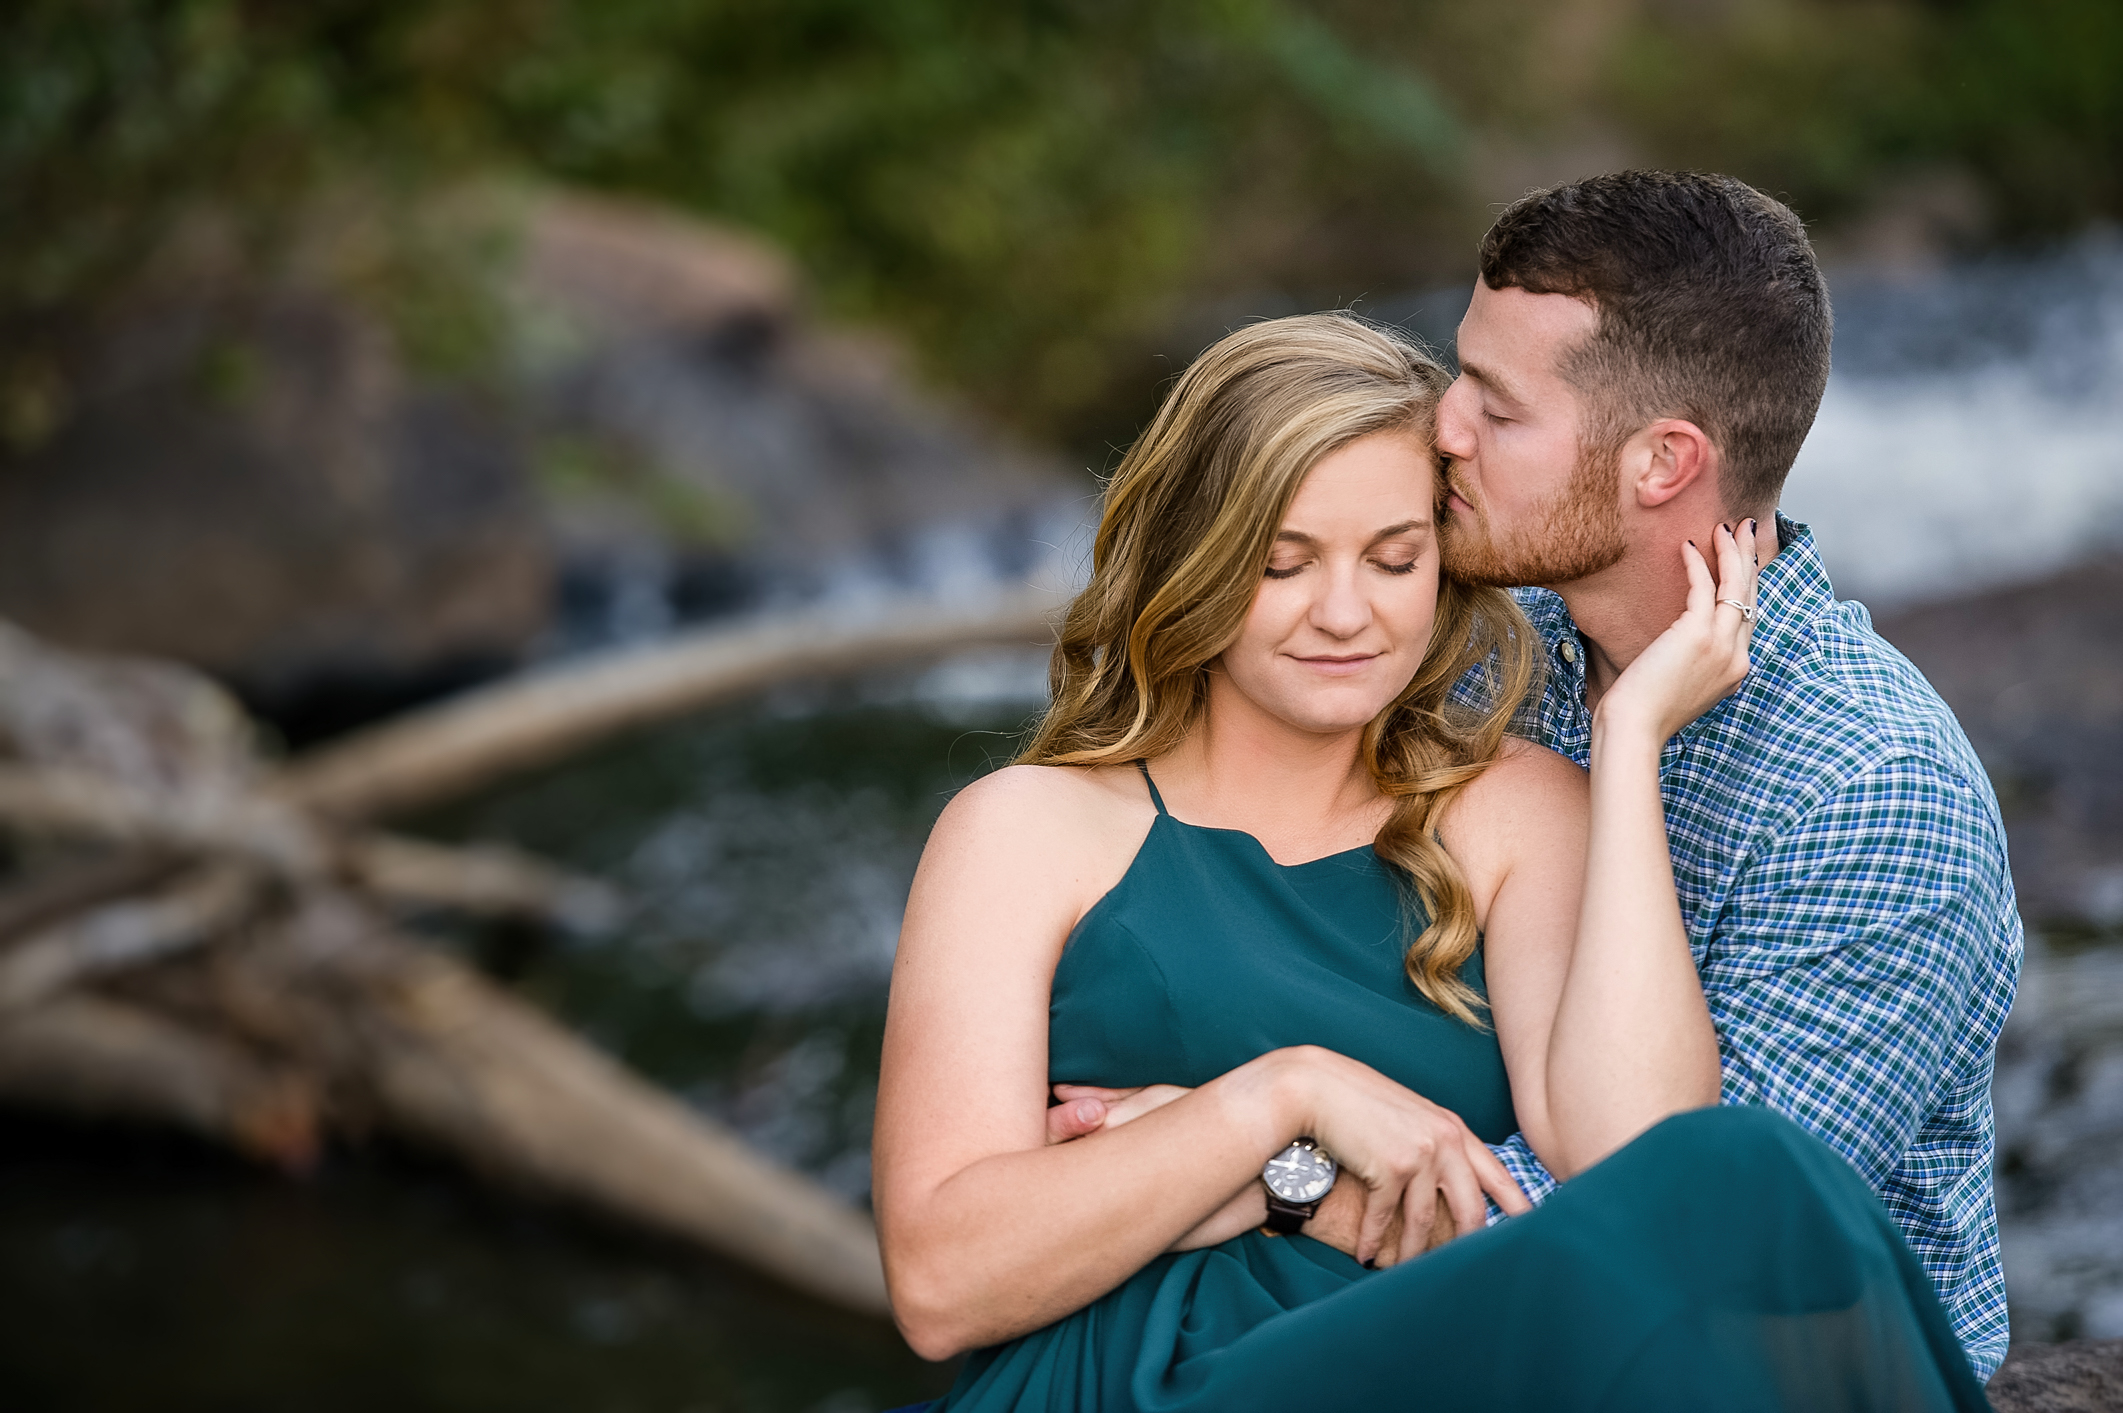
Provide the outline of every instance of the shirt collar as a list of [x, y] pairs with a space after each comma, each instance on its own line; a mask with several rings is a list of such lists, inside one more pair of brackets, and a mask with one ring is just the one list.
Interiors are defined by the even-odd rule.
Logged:
[[[1779, 552], [1761, 571], [1757, 583], [1757, 621], [1749, 656], [1758, 664], [1779, 658], [1810, 635], [1817, 620], [1834, 606], [1833, 590], [1808, 525], [1776, 515]], [[1583, 711], [1587, 650], [1577, 626], [1560, 595], [1542, 590], [1521, 594], [1521, 603], [1547, 644], [1551, 691], [1560, 691], [1573, 706]], [[1746, 694], [1744, 688], [1677, 732], [1677, 739], [1691, 739], [1724, 716]]]
[[1760, 572], [1757, 587], [1758, 618], [1749, 654], [1758, 661], [1779, 658], [1792, 646], [1810, 636], [1817, 621], [1834, 607], [1834, 592], [1808, 525], [1790, 520], [1779, 512], [1775, 521], [1781, 550]]

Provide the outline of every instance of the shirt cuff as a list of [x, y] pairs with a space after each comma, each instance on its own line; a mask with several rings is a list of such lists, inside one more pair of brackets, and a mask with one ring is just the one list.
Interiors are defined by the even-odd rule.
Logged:
[[[1504, 1143], [1488, 1145], [1532, 1204], [1538, 1207], [1555, 1189], [1558, 1183], [1533, 1153], [1523, 1134], [1515, 1134]], [[1505, 1219], [1507, 1214], [1492, 1200], [1488, 1202], [1488, 1224], [1493, 1225]]]

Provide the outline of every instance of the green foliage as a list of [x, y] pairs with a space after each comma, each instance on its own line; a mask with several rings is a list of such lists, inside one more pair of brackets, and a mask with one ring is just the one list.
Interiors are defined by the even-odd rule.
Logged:
[[487, 288], [509, 253], [493, 222], [431, 216], [435, 194], [491, 173], [596, 185], [676, 203], [762, 230], [797, 253], [832, 311], [907, 333], [938, 377], [1036, 435], [1082, 435], [1121, 384], [1139, 390], [1176, 313], [1224, 294], [1275, 288], [1313, 304], [1461, 276], [1487, 211], [1483, 164], [1502, 148], [1562, 148], [1588, 130], [1649, 161], [1723, 168], [1790, 197], [1810, 219], [1857, 211], [1896, 173], [1943, 166], [1975, 175], [2008, 235], [2048, 233], [2123, 210], [2123, 8], [2108, 0], [1652, 0], [1622, 8], [1580, 0], [1160, 0], [17, 0], [0, 13], [0, 433], [20, 444], [64, 413], [64, 339], [105, 301], [197, 246], [250, 273], [297, 250], [383, 309], [423, 365], [457, 373], [480, 365], [504, 333]]
[[[834, 310], [908, 331], [938, 372], [1026, 426], [1045, 432], [1103, 391], [1116, 346], [1152, 335], [1189, 284], [1229, 210], [1250, 194], [1290, 201], [1289, 170], [1311, 191], [1390, 181], [1411, 203], [1449, 188], [1460, 138], [1450, 114], [1417, 73], [1362, 56], [1325, 22], [1274, 0], [1192, 0], [1149, 6], [1106, 0], [996, 5], [970, 0], [393, 0], [278, 3], [33, 0], [0, 22], [0, 267], [0, 324], [73, 311], [144, 266], [188, 220], [267, 251], [319, 200], [351, 188], [386, 213], [412, 210], [418, 192], [484, 166], [650, 194], [758, 227], [799, 252]], [[400, 312], [399, 328], [445, 367], [465, 362], [483, 336], [477, 309], [422, 315], [464, 285], [443, 247], [397, 227], [364, 245], [354, 267]]]
[[1950, 20], [1931, 57], [1944, 81], [1935, 86], [1933, 122], [1949, 134], [1954, 150], [1981, 171], [1992, 187], [2008, 233], [2049, 232], [2092, 216], [2123, 217], [2123, 8], [2109, 0], [1965, 0], [1949, 9]]
[[1105, 390], [1117, 347], [1152, 336], [1192, 284], [1226, 212], [1264, 189], [1263, 169], [1315, 168], [1314, 191], [1361, 174], [1407, 187], [1413, 197], [1449, 189], [1460, 137], [1444, 107], [1416, 72], [1364, 58], [1319, 19], [1270, 0], [1081, 1], [998, 5], [969, 0], [727, 0], [611, 0], [565, 16], [568, 41], [538, 43], [495, 84], [494, 118], [508, 145], [566, 178], [669, 197], [764, 230], [800, 252], [834, 310], [908, 330], [941, 374], [1022, 425], [1048, 432]]
[[1973, 176], [1988, 199], [1997, 235], [2009, 238], [2050, 236], [2091, 219], [2123, 217], [2123, 7], [2106, 0], [1736, 0], [1681, 13], [1647, 12], [1617, 34], [1608, 51], [1606, 102], [1661, 161], [1727, 170], [1790, 199], [1809, 219], [1834, 218], [1864, 207], [1885, 182], [1910, 171], [1952, 169]]

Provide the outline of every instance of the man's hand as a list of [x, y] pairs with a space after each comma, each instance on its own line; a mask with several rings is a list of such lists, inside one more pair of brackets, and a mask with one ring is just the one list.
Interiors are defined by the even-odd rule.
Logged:
[[[1354, 1257], [1363, 1210], [1363, 1193], [1355, 1183], [1337, 1183], [1315, 1214], [1302, 1228], [1303, 1234]], [[1433, 1250], [1460, 1235], [1458, 1225], [1441, 1191], [1437, 1194], [1431, 1226], [1422, 1251]], [[1396, 1263], [1399, 1256], [1403, 1223], [1398, 1211], [1385, 1235], [1373, 1266], [1382, 1269]]]

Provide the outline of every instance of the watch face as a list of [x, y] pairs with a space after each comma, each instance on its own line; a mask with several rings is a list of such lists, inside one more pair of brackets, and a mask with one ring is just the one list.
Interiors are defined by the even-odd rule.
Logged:
[[1268, 1162], [1263, 1171], [1263, 1181], [1271, 1192], [1282, 1201], [1300, 1205], [1317, 1201], [1325, 1195], [1333, 1185], [1336, 1169], [1333, 1160], [1320, 1150], [1304, 1144], [1295, 1143]]

